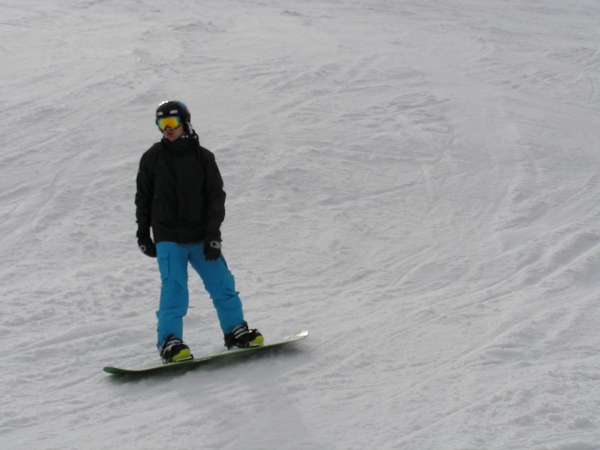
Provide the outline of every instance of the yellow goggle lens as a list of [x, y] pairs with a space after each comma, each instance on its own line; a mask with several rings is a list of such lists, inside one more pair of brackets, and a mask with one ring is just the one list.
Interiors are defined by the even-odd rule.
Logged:
[[156, 121], [158, 128], [162, 131], [164, 131], [168, 126], [172, 129], [176, 129], [177, 128], [181, 125], [181, 121], [179, 117], [175, 116], [170, 117], [160, 118]]

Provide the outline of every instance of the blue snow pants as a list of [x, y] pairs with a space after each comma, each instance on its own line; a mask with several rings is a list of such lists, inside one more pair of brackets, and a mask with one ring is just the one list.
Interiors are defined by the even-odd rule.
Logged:
[[227, 334], [244, 322], [242, 306], [238, 293], [235, 289], [235, 281], [222, 255], [216, 261], [205, 261], [202, 242], [190, 244], [180, 244], [173, 242], [160, 242], [156, 245], [157, 251], [157, 257], [162, 283], [159, 307], [157, 314], [158, 324], [157, 328], [158, 336], [157, 346], [160, 348], [166, 339], [171, 335], [183, 340], [183, 318], [187, 313], [189, 301], [188, 282], [188, 262], [199, 275], [214, 304], [223, 333]]

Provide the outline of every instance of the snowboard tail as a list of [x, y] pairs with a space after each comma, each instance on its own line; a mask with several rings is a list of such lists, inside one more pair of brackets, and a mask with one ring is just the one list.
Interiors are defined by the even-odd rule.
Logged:
[[218, 359], [223, 359], [232, 356], [271, 348], [298, 341], [307, 337], [309, 333], [306, 329], [292, 334], [280, 341], [259, 346], [233, 350], [188, 360], [139, 369], [127, 369], [107, 366], [102, 369], [111, 375], [145, 375], [183, 369], [190, 369], [196, 366]]

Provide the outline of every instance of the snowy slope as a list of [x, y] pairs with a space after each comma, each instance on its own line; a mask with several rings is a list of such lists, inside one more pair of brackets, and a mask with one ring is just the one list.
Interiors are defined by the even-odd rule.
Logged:
[[[600, 4], [595, 0], [302, 1], [298, 0], [227, 1], [1, 0], [0, 5], [0, 254], [0, 389], [0, 449], [442, 449], [600, 450], [600, 331], [600, 159], [597, 152], [600, 141]], [[271, 340], [306, 327], [312, 335], [293, 349], [191, 371], [182, 376], [122, 382], [100, 371], [104, 365], [146, 366], [156, 364], [155, 321], [159, 281], [155, 262], [142, 255], [135, 246], [134, 182], [140, 155], [160, 137], [152, 121], [156, 105], [166, 98], [186, 101], [203, 144], [216, 154], [228, 192], [227, 217], [223, 229], [225, 252], [243, 299], [247, 319]], [[223, 349], [214, 312], [199, 280], [190, 276], [191, 305], [184, 337], [197, 356]]]

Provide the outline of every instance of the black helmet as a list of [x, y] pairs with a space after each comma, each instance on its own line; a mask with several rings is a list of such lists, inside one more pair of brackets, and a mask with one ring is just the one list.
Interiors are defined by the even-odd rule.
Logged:
[[189, 131], [188, 125], [191, 121], [191, 115], [187, 107], [183, 102], [177, 101], [164, 101], [160, 103], [156, 111], [156, 121], [161, 118], [166, 117], [170, 117], [175, 116], [179, 117], [184, 126], [185, 131]]

